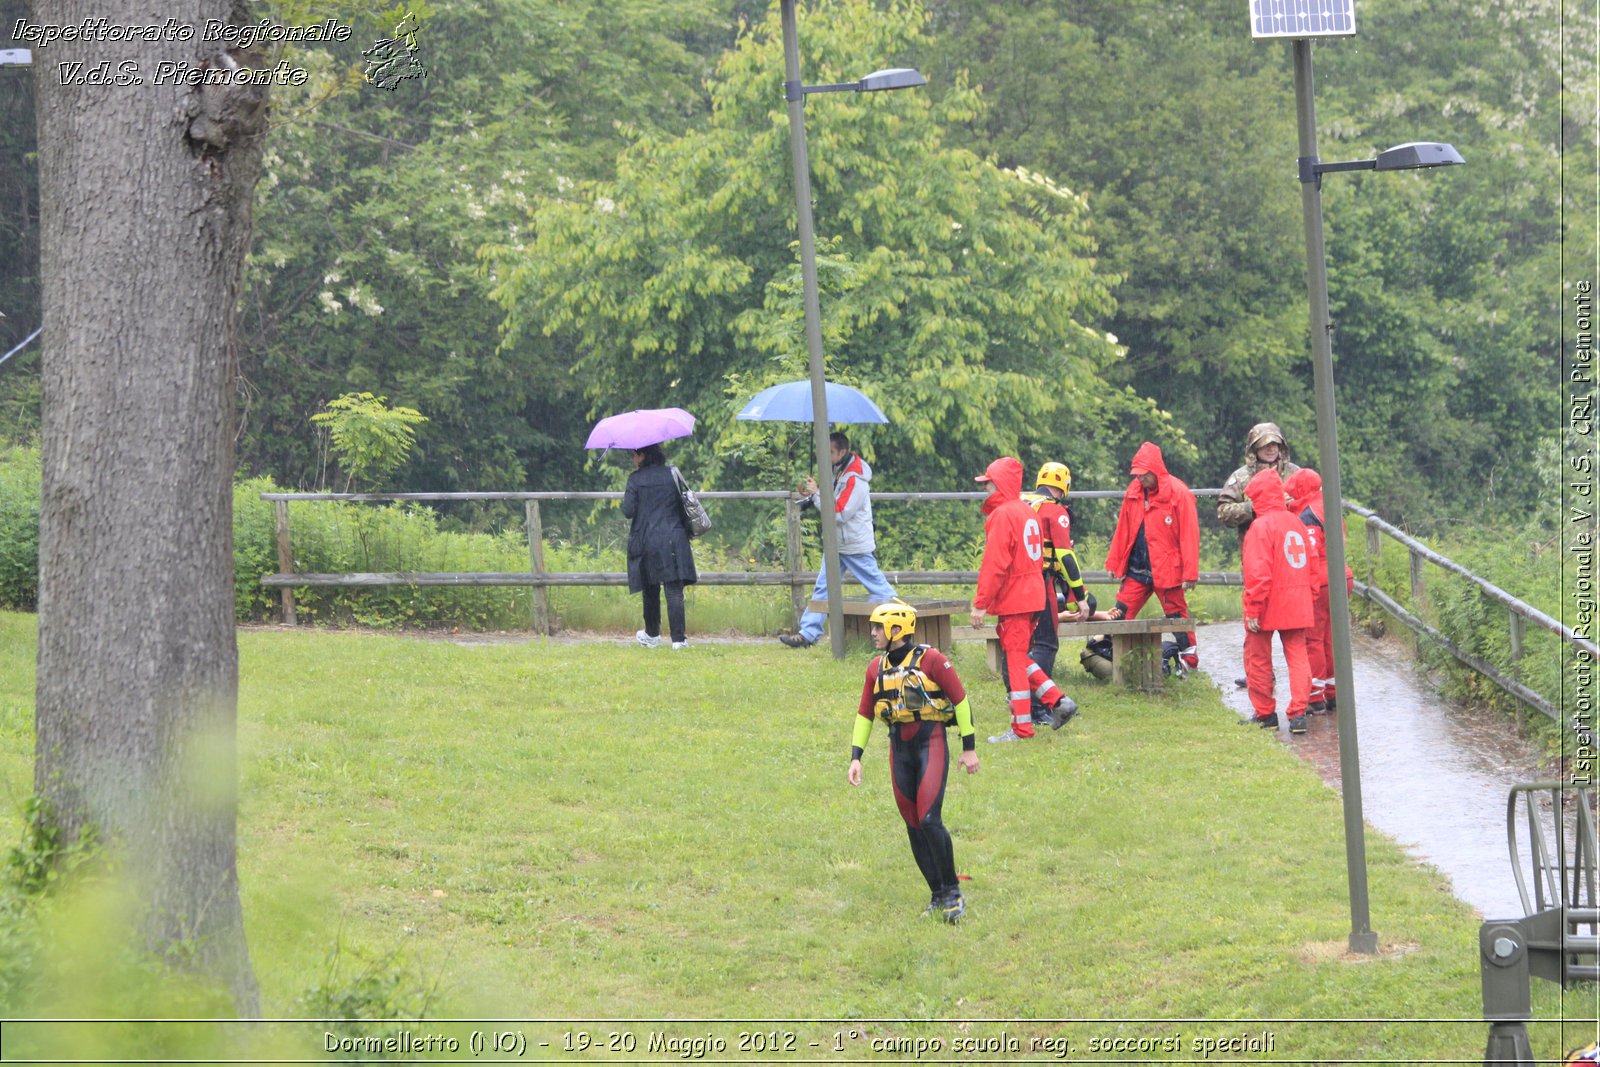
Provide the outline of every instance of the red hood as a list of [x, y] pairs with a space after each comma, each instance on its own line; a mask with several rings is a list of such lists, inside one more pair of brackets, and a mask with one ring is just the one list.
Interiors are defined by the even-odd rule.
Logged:
[[1169, 475], [1159, 446], [1147, 441], [1139, 446], [1130, 464], [1130, 471], [1134, 468], [1147, 470], [1156, 475], [1159, 481]]
[[1266, 468], [1256, 474], [1246, 486], [1245, 493], [1250, 500], [1256, 514], [1261, 515], [1273, 511], [1287, 511], [1283, 481], [1275, 468]]
[[1301, 468], [1289, 477], [1284, 484], [1284, 489], [1298, 509], [1302, 509], [1315, 499], [1320, 497], [1323, 483], [1320, 476], [1315, 470], [1308, 468]]
[[1002, 504], [1010, 500], [1019, 499], [1023, 482], [1023, 467], [1017, 459], [1010, 457], [999, 457], [986, 468], [985, 475], [993, 484], [993, 490], [982, 506], [982, 513], [987, 515]]

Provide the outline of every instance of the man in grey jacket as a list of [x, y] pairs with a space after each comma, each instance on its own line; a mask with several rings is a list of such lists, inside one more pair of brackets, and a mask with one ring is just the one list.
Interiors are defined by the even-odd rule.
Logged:
[[[830, 439], [841, 570], [854, 575], [865, 586], [865, 595], [877, 604], [895, 599], [896, 593], [881, 571], [875, 558], [875, 542], [869, 486], [872, 475], [871, 467], [859, 456], [851, 452], [848, 438], [843, 432], [832, 432]], [[826, 613], [807, 611], [801, 616], [798, 634], [781, 634], [779, 640], [789, 648], [803, 648], [813, 646], [822, 635], [827, 619]], [[820, 507], [820, 494], [815, 479], [808, 477], [802, 506]], [[817, 577], [811, 599], [824, 602], [829, 595], [825, 565]]]

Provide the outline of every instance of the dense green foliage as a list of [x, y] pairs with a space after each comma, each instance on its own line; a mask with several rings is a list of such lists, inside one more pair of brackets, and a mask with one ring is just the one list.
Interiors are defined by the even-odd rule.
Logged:
[[[950, 130], [982, 110], [982, 101], [958, 79], [942, 97], [907, 92], [824, 98], [810, 104], [823, 336], [832, 377], [861, 385], [889, 415], [892, 429], [857, 433], [870, 452], [892, 442], [897, 489], [947, 487], [1000, 453], [1055, 454], [1070, 447], [1082, 461], [1106, 470], [1115, 460], [1096, 428], [1128, 416], [1165, 439], [1182, 439], [1153, 409], [1107, 384], [1106, 373], [1122, 353], [1099, 325], [1111, 311], [1110, 276], [1096, 266], [1084, 198], [1024, 166], [1006, 170], [952, 141]], [[528, 242], [490, 249], [497, 296], [506, 304], [509, 342], [538, 330], [584, 354], [574, 366], [592, 403], [627, 410], [669, 394], [702, 415], [692, 447], [714, 484], [747, 484], [809, 468], [809, 449], [776, 458], [774, 452], [805, 438], [788, 428], [736, 423], [730, 417], [755, 392], [778, 381], [804, 378], [807, 367], [797, 249], [772, 237], [795, 229], [778, 22], [771, 17], [743, 36], [711, 82], [712, 116], [707, 126], [677, 138], [641, 139], [620, 158], [617, 179], [587, 186], [534, 212]], [[899, 3], [886, 8], [825, 0], [803, 21], [809, 81], [830, 82], [927, 47], [919, 6]]]
[[381, 487], [450, 491], [558, 488], [579, 469], [584, 412], [574, 404], [569, 351], [499, 345], [500, 312], [488, 299], [475, 254], [484, 242], [505, 240], [535, 208], [577, 180], [608, 173], [631, 131], [681, 127], [706, 107], [699, 84], [732, 34], [709, 0], [591, 0], [555, 5], [527, 0], [470, 0], [428, 6], [416, 39], [427, 76], [386, 92], [359, 83], [360, 53], [394, 19], [356, 15], [353, 40], [296, 58], [315, 73], [307, 87], [283, 92], [257, 203], [258, 237], [247, 271], [242, 346], [244, 432], [240, 458], [247, 468], [301, 488], [315, 483], [320, 467], [305, 421], [335, 395], [371, 391], [431, 417], [409, 464]]
[[[794, 221], [775, 6], [752, 0], [439, 1], [418, 9], [424, 77], [386, 92], [360, 82], [361, 47], [390, 30], [401, 12], [329, 7], [355, 28], [351, 41], [289, 54], [312, 78], [279, 93], [241, 319], [241, 466], [288, 486], [314, 487], [323, 469], [308, 418], [341, 393], [372, 392], [429, 415], [409, 462], [375, 487], [431, 490], [591, 488], [592, 469], [578, 443], [592, 417], [629, 407], [689, 403], [703, 421], [682, 457], [714, 488], [777, 488], [806, 466], [810, 443], [804, 426], [734, 424], [729, 416], [759, 386], [804, 372]], [[829, 374], [872, 392], [895, 421], [860, 436], [887, 489], [943, 488], [996, 451], [1069, 461], [1082, 488], [1114, 485], [1134, 444], [1156, 438], [1191, 485], [1216, 485], [1237, 462], [1244, 428], [1264, 416], [1283, 424], [1298, 458], [1315, 461], [1290, 64], [1283, 44], [1253, 41], [1231, 0], [1144, 6], [1058, 0], [818, 0], [799, 11], [805, 80], [847, 79], [875, 66], [915, 64], [930, 77], [925, 91], [810, 97], [807, 107]], [[1527, 459], [1557, 426], [1561, 240], [1582, 248], [1592, 183], [1562, 180], [1592, 147], [1594, 27], [1549, 0], [1487, 0], [1470, 20], [1421, 0], [1368, 0], [1357, 37], [1316, 46], [1321, 155], [1355, 159], [1402, 140], [1437, 138], [1457, 144], [1469, 165], [1431, 174], [1331, 175], [1325, 193], [1346, 493], [1415, 528], [1517, 509], [1535, 490]], [[0, 344], [16, 343], [37, 324], [31, 94], [26, 78], [0, 77], [0, 196], [0, 262]], [[37, 345], [0, 369], [0, 434], [24, 442], [37, 425]], [[505, 522], [504, 510], [455, 508], [450, 522]], [[308, 21], [310, 8], [279, 0], [284, 21]]]
[[[19, 345], [40, 326], [41, 284], [39, 273], [39, 220], [37, 150], [34, 116], [34, 95], [26, 67], [0, 67], [0, 358]], [[39, 425], [39, 338], [0, 365], [0, 446], [36, 435]], [[0, 0], [0, 25], [9, 28], [3, 47], [10, 48], [9, 27], [29, 14], [29, 0]]]
[[[1358, 37], [1315, 46], [1320, 156], [1329, 160], [1368, 158], [1389, 145], [1414, 140], [1450, 140], [1469, 165], [1431, 174], [1329, 175], [1324, 192], [1345, 493], [1400, 521], [1423, 527], [1458, 514], [1484, 518], [1483, 496], [1513, 509], [1534, 496], [1528, 457], [1558, 426], [1561, 180], [1560, 155], [1564, 138], [1559, 5], [1548, 0], [1492, 0], [1463, 24], [1460, 10], [1412, 0], [1363, 2]], [[1238, 461], [1246, 428], [1265, 418], [1284, 426], [1297, 459], [1315, 463], [1292, 71], [1285, 44], [1250, 40], [1242, 7], [1227, 0], [1174, 5], [948, 0], [937, 5], [934, 92], [946, 91], [956, 70], [969, 69], [993, 104], [973, 129], [1002, 161], [1020, 161], [1066, 181], [1087, 194], [1108, 267], [1124, 277], [1112, 328], [1127, 346], [1126, 381], [1170, 411], [1202, 452], [1193, 485], [1216, 485]], [[1567, 84], [1592, 91], [1595, 48], [1592, 21], [1568, 20]]]

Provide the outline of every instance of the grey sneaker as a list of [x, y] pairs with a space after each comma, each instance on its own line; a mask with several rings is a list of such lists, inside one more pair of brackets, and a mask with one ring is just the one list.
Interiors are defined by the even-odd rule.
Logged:
[[660, 636], [650, 636], [643, 629], [636, 631], [636, 640], [643, 647], [652, 649], [660, 647], [662, 640]]
[[814, 642], [798, 634], [780, 634], [778, 638], [783, 645], [792, 648], [807, 648], [812, 646]]
[[966, 910], [964, 898], [959, 892], [942, 902], [940, 913], [945, 922], [956, 925], [964, 915]]
[[1049, 717], [1052, 730], [1058, 730], [1072, 719], [1078, 715], [1078, 705], [1069, 697], [1063, 696], [1051, 711]]
[[1024, 740], [1011, 729], [999, 735], [990, 736], [987, 740], [991, 743], [1003, 743]]
[[685, 650], [688, 646], [686, 641], [673, 641], [670, 646], [672, 650]]

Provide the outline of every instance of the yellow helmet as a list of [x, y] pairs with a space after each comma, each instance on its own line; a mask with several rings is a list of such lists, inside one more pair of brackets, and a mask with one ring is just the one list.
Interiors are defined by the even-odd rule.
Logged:
[[916, 613], [914, 607], [899, 599], [876, 606], [869, 618], [869, 623], [882, 625], [887, 641], [891, 644], [901, 637], [908, 636], [915, 631]]
[[1070, 469], [1064, 464], [1057, 462], [1047, 462], [1041, 466], [1036, 482], [1037, 487], [1048, 485], [1057, 487], [1065, 493], [1070, 493], [1071, 481]]

